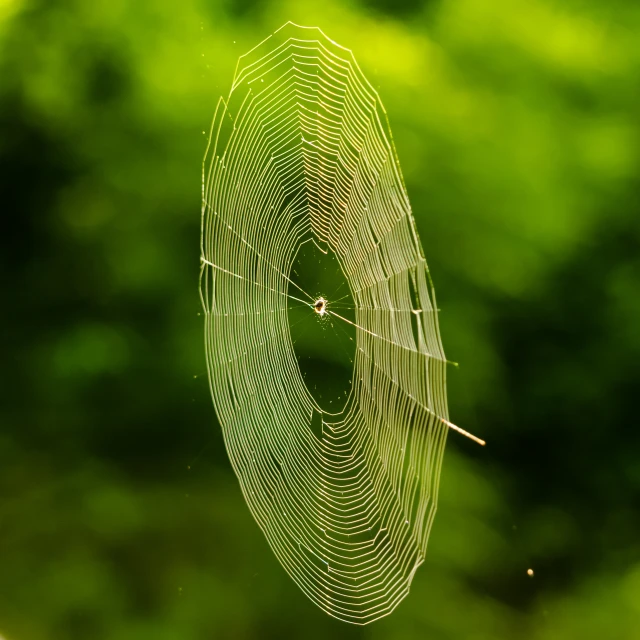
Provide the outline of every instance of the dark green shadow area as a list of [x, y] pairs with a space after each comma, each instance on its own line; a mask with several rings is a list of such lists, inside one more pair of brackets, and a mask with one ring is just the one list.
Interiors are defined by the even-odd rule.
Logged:
[[325, 253], [311, 240], [301, 245], [291, 269], [290, 278], [294, 284], [289, 286], [289, 292], [296, 297], [306, 298], [301, 291], [306, 291], [315, 301], [325, 299], [325, 312], [320, 314], [313, 307], [291, 300], [289, 306], [289, 324], [296, 357], [304, 380], [309, 390], [322, 410], [335, 414], [342, 409], [350, 392], [356, 336], [355, 321], [354, 304], [349, 287], [337, 258], [331, 251]]

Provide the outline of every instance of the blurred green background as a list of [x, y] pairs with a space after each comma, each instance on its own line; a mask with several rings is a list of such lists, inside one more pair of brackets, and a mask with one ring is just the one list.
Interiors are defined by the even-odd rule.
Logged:
[[[0, 0], [1, 383], [0, 388], [0, 637], [6, 640], [179, 640], [231, 638], [512, 639], [640, 639], [640, 435], [637, 412], [640, 383], [640, 4], [618, 0], [359, 0], [154, 0]], [[439, 506], [426, 562], [418, 572], [410, 595], [390, 617], [363, 629], [334, 621], [310, 603], [279, 566], [245, 505], [224, 451], [207, 386], [198, 290], [201, 162], [217, 97], [228, 92], [237, 57], [288, 20], [321, 27], [332, 39], [350, 48], [385, 103], [438, 298], [445, 351], [461, 367], [448, 371], [451, 420], [488, 441], [484, 449], [451, 433], [445, 457]]]

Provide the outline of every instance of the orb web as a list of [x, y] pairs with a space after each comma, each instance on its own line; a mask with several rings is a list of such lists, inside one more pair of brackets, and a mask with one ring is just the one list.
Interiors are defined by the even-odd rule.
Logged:
[[[408, 592], [415, 571], [423, 561], [436, 508], [440, 470], [448, 427], [460, 430], [449, 422], [445, 389], [446, 361], [440, 340], [434, 294], [382, 104], [350, 52], [326, 37], [319, 29], [287, 24], [239, 60], [229, 97], [218, 102], [203, 166], [201, 294], [205, 315], [205, 345], [211, 392], [230, 460], [248, 506], [280, 562], [304, 593], [328, 614], [350, 623], [365, 624], [390, 613]], [[355, 344], [348, 397], [336, 414], [321, 407], [304, 380], [294, 352], [288, 310], [293, 307], [355, 330]], [[351, 315], [317, 292], [305, 290], [291, 274], [300, 247], [310, 242], [339, 261], [353, 304]]]

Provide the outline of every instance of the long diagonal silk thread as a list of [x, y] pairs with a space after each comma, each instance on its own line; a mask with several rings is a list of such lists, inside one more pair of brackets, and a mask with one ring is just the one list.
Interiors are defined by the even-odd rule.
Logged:
[[[440, 468], [449, 427], [483, 443], [449, 422], [445, 389], [446, 363], [439, 335], [434, 293], [382, 104], [351, 54], [317, 29], [288, 24], [240, 59], [229, 97], [218, 102], [203, 168], [202, 252], [201, 295], [206, 317], [205, 342], [211, 392], [231, 462], [250, 510], [282, 565], [307, 596], [328, 614], [352, 623], [365, 624], [390, 613], [408, 592], [415, 571], [423, 561], [436, 508]], [[334, 326], [356, 331], [350, 389], [342, 409], [333, 414], [322, 408], [305, 382], [295, 355], [288, 310], [291, 305], [328, 318]], [[354, 306], [351, 318], [340, 306], [306, 291], [291, 272], [299, 250], [310, 242], [337, 259]]]

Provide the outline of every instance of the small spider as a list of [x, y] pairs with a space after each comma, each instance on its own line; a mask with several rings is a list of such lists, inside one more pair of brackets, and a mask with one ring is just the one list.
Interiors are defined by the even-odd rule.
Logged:
[[317, 314], [321, 316], [325, 315], [327, 312], [326, 305], [327, 307], [327, 302], [322, 296], [315, 301], [314, 305], [314, 309]]

